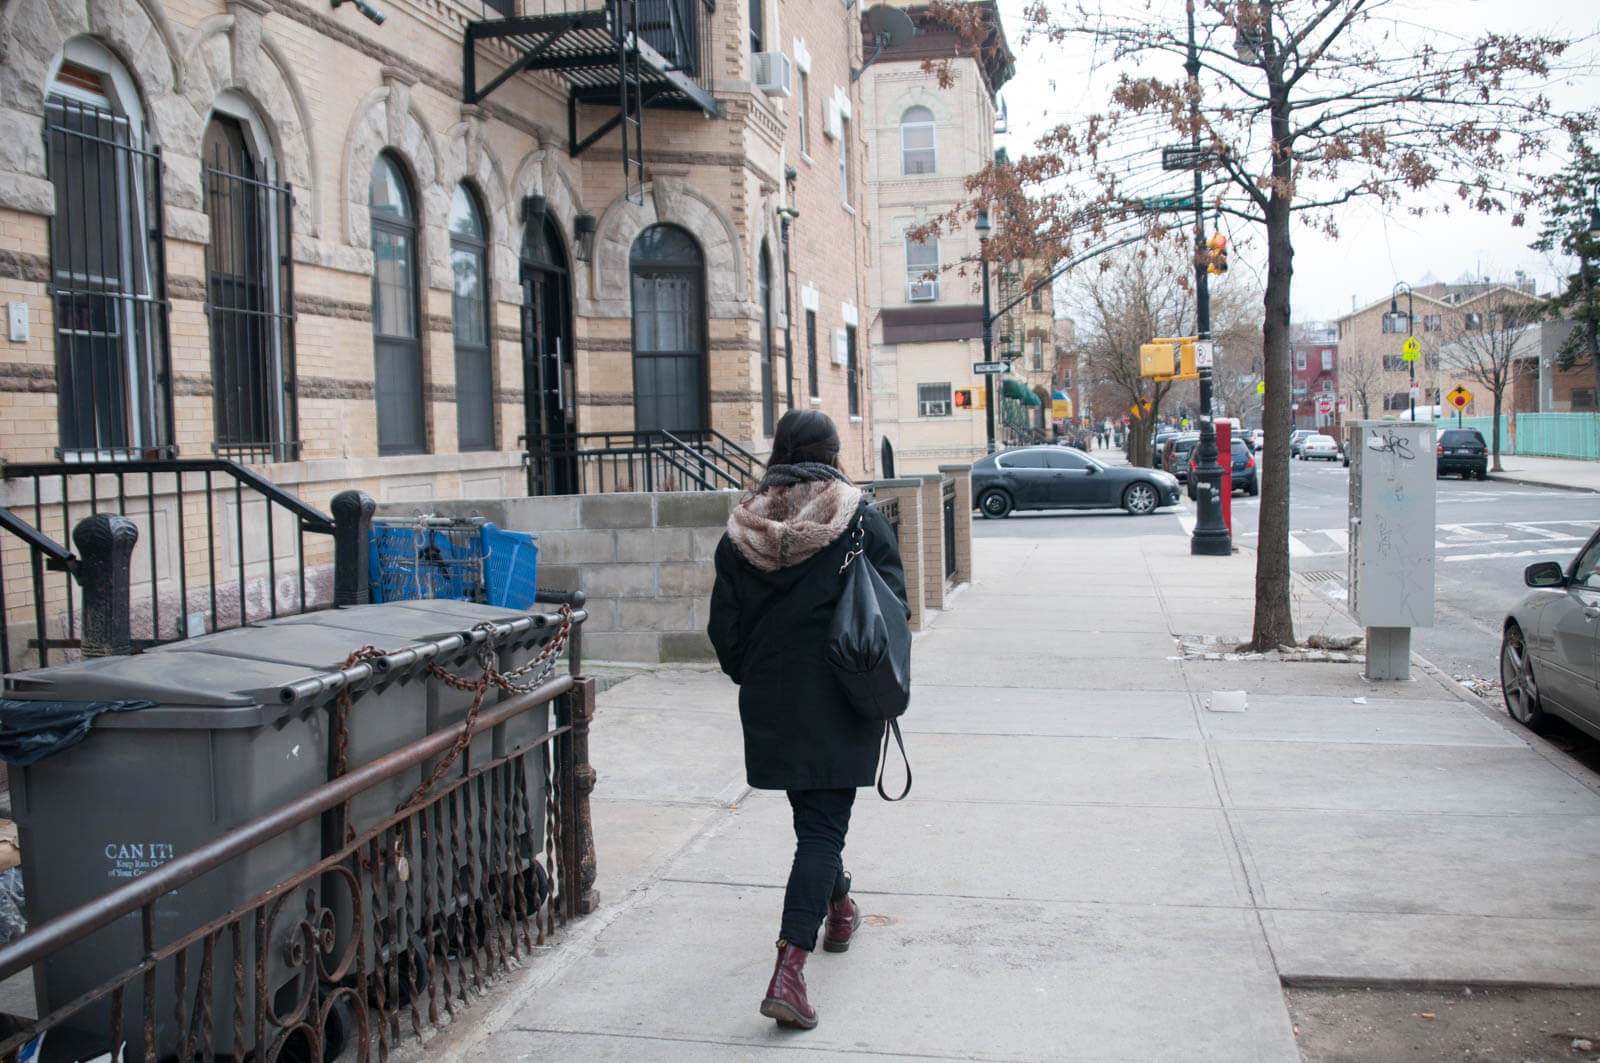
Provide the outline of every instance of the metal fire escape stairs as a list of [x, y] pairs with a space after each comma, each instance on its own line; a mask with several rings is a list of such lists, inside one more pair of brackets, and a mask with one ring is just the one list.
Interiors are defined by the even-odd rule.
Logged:
[[[542, 13], [473, 21], [466, 28], [463, 56], [463, 101], [478, 104], [512, 77], [525, 71], [550, 71], [568, 85], [568, 155], [576, 158], [620, 125], [625, 194], [631, 202], [643, 203], [643, 113], [646, 107], [700, 110], [709, 117], [722, 117], [722, 109], [709, 90], [711, 51], [708, 19], [712, 10], [706, 0], [592, 0], [595, 6], [568, 8], [565, 3], [583, 4], [583, 0], [523, 0], [524, 12], [540, 2], [547, 5]], [[578, 124], [580, 105], [615, 107], [617, 112], [580, 138]], [[498, 53], [510, 60], [480, 86], [477, 69], [481, 44], [485, 53]]]

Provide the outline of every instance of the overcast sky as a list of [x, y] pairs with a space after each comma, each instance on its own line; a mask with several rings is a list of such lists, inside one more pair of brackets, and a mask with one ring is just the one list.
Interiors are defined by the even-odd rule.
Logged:
[[[1504, 219], [1457, 208], [1448, 215], [1411, 216], [1401, 208], [1382, 208], [1370, 200], [1340, 207], [1338, 240], [1331, 240], [1296, 221], [1292, 311], [1296, 322], [1329, 320], [1388, 295], [1396, 282], [1456, 281], [1466, 275], [1509, 281], [1521, 269], [1535, 280], [1541, 295], [1553, 291], [1561, 275], [1576, 268], [1573, 262], [1527, 249], [1537, 232], [1538, 218], [1517, 229]], [[1037, 136], [1061, 122], [1105, 108], [1105, 90], [1115, 68], [1091, 69], [1087, 51], [1033, 42], [1020, 48], [1025, 0], [999, 0], [1012, 46], [1018, 53], [1016, 75], [1001, 92], [1009, 111], [1010, 133], [996, 139], [1015, 156], [1030, 150]], [[1448, 27], [1456, 34], [1473, 40], [1486, 30], [1592, 38], [1600, 34], [1600, 3], [1595, 0], [1391, 0], [1382, 11], [1420, 26]], [[1230, 274], [1220, 282], [1251, 275], [1264, 287], [1265, 247], [1259, 225], [1237, 230], [1234, 239], [1255, 238], [1230, 255]], [[1600, 72], [1554, 85], [1551, 96], [1568, 105], [1600, 105]], [[1181, 27], [1184, 7], [1176, 0], [1148, 0], [1155, 12], [1168, 12]], [[1104, 0], [1110, 10], [1132, 11], [1144, 7], [1142, 0]], [[1187, 174], [1170, 173], [1172, 192], [1187, 191]]]

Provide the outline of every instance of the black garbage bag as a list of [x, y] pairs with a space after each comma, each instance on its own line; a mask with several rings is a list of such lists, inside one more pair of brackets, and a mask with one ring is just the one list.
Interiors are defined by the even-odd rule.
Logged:
[[147, 700], [96, 701], [92, 702], [0, 699], [0, 758], [12, 765], [25, 766], [77, 744], [86, 736], [95, 717], [104, 712], [138, 710], [153, 707], [155, 703]]

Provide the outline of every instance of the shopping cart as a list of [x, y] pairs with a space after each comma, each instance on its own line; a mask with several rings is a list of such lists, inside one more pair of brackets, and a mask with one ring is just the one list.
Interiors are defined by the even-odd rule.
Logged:
[[533, 534], [505, 531], [481, 518], [427, 516], [374, 520], [369, 553], [370, 582], [373, 602], [431, 599], [455, 599], [511, 608], [527, 608], [534, 603], [538, 547]]

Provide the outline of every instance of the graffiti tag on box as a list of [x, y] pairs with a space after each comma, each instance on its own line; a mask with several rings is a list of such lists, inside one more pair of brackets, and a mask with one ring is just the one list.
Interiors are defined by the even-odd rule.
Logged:
[[107, 843], [104, 848], [104, 856], [108, 866], [107, 877], [113, 879], [130, 879], [139, 877], [176, 857], [175, 848], [171, 843], [143, 842], [139, 843]]

